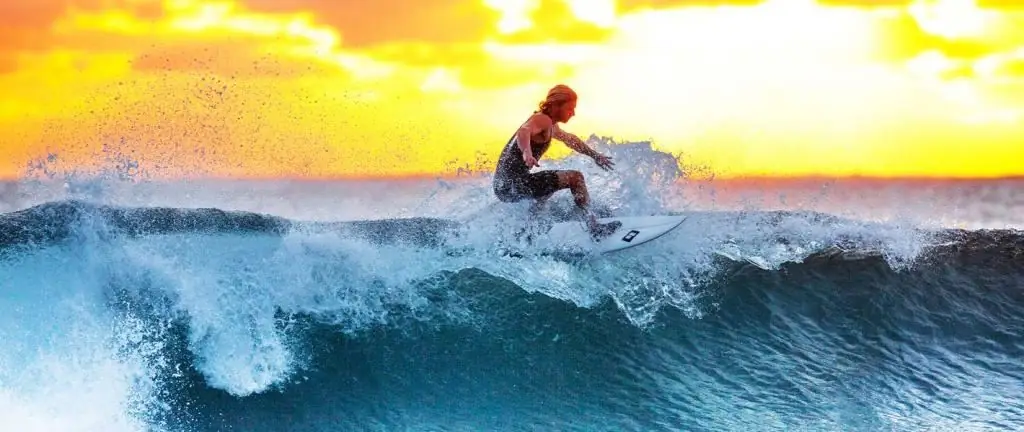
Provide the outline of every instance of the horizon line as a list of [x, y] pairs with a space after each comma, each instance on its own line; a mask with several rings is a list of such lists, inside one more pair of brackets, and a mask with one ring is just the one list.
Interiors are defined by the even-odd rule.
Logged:
[[[677, 178], [676, 182], [796, 182], [819, 181], [936, 181], [987, 181], [1024, 180], [1024, 173], [1007, 175], [985, 176], [928, 175], [825, 175], [821, 174], [809, 175], [747, 175], [733, 176], [705, 175], [688, 177], [684, 176]], [[217, 181], [287, 181], [308, 182], [353, 181], [396, 181], [482, 179], [491, 176], [490, 172], [484, 173], [459, 174], [445, 173], [423, 173], [392, 175], [343, 175], [321, 176], [260, 176], [221, 176], [217, 175], [197, 176], [159, 176], [151, 178], [127, 179], [128, 182]], [[0, 182], [7, 183], [42, 180], [65, 181], [65, 179], [36, 179], [29, 177], [0, 177]]]

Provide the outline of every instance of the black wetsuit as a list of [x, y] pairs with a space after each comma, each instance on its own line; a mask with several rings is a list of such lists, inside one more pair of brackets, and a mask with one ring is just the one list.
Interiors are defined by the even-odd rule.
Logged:
[[[506, 144], [499, 158], [493, 180], [493, 190], [499, 200], [505, 202], [514, 202], [526, 199], [537, 199], [549, 196], [559, 190], [559, 181], [556, 171], [546, 170], [531, 173], [523, 158], [523, 154], [517, 142], [515, 133]], [[619, 220], [603, 224], [599, 223], [589, 228], [595, 241], [612, 234], [622, 225]], [[550, 146], [552, 137], [543, 142], [536, 142], [531, 140], [531, 150], [535, 159], [539, 160]]]
[[[531, 173], [529, 168], [523, 160], [523, 153], [517, 142], [516, 135], [514, 133], [505, 146], [499, 158], [493, 180], [493, 190], [498, 199], [504, 202], [514, 202], [526, 199], [539, 199], [550, 195], [559, 190], [559, 181], [555, 170], [547, 170]], [[552, 139], [549, 135], [547, 141], [539, 142], [531, 141], [531, 148], [534, 158], [539, 160], [549, 148]]]

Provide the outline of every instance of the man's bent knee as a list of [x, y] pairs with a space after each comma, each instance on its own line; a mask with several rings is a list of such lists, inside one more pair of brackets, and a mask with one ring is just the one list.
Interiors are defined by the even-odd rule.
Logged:
[[583, 175], [580, 171], [574, 170], [567, 170], [559, 173], [559, 177], [561, 181], [563, 187], [577, 187], [585, 184]]
[[585, 180], [584, 176], [580, 171], [572, 170], [571, 172], [570, 170], [571, 179], [572, 183], [581, 185], [585, 184]]

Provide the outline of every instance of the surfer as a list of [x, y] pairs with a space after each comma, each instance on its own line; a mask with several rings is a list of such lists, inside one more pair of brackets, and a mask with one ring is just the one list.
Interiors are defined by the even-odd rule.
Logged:
[[589, 208], [589, 195], [583, 174], [576, 170], [544, 170], [530, 173], [530, 168], [539, 167], [538, 161], [549, 148], [552, 139], [557, 139], [575, 151], [590, 157], [603, 169], [610, 170], [614, 165], [609, 157], [601, 154], [587, 146], [581, 138], [560, 128], [557, 123], [566, 123], [574, 116], [577, 99], [576, 93], [566, 85], [559, 84], [549, 90], [545, 100], [540, 103], [538, 108], [507, 142], [499, 158], [493, 180], [493, 191], [501, 202], [515, 202], [525, 199], [536, 199], [531, 212], [535, 212], [556, 192], [563, 189], [569, 189], [587, 224], [588, 229], [595, 238], [605, 237], [615, 231], [621, 224], [616, 222], [601, 225]]

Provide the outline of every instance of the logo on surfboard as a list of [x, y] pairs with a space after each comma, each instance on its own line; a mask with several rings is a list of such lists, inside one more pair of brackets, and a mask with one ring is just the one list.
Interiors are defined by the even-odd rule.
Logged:
[[631, 230], [621, 239], [626, 242], [631, 242], [639, 233], [639, 231], [635, 230]]

